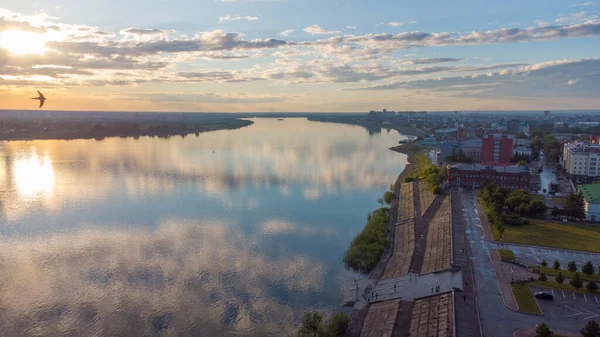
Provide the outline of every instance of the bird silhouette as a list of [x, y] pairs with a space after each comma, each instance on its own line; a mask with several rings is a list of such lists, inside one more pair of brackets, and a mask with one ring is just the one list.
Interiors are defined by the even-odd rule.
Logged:
[[37, 91], [39, 95], [38, 97], [34, 98], [31, 99], [35, 100], [39, 100], [40, 102], [39, 108], [41, 108], [44, 104], [46, 99], [44, 95], [38, 90]]

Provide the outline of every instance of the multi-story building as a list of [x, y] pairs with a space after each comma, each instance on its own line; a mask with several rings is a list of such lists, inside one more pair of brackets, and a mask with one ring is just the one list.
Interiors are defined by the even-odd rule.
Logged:
[[448, 166], [448, 183], [452, 186], [466, 186], [478, 188], [489, 182], [495, 182], [502, 187], [510, 189], [519, 189], [532, 190], [532, 173], [528, 166], [515, 165], [507, 166], [489, 166], [478, 164], [460, 164], [458, 165], [452, 165]]
[[477, 163], [481, 162], [482, 148], [482, 140], [479, 138], [472, 138], [474, 139], [469, 139], [462, 142], [461, 143], [458, 148], [459, 152], [463, 154], [466, 157], [471, 159]]
[[600, 176], [600, 146], [591, 144], [581, 143], [565, 143], [563, 146], [563, 156], [562, 165], [566, 172], [571, 175], [572, 179], [579, 182], [594, 180], [596, 176]]
[[513, 154], [513, 149], [515, 142], [515, 137], [509, 135], [497, 134], [492, 134], [482, 138], [481, 161], [482, 163], [488, 165], [495, 163], [509, 163]]

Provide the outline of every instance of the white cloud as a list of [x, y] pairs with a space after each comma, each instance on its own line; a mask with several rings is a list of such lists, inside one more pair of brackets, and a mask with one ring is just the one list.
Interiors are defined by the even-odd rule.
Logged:
[[566, 83], [570, 86], [572, 86], [578, 83], [578, 81], [579, 83], [581, 79], [579, 78], [577, 78], [573, 80], [570, 80]]
[[295, 30], [293, 29], [288, 29], [283, 31], [277, 34], [280, 36], [287, 36], [295, 32]]
[[259, 20], [259, 18], [255, 16], [242, 16], [238, 14], [236, 15], [230, 15], [220, 16], [219, 18], [219, 22], [222, 23], [226, 21], [235, 21], [239, 20], [252, 21]]
[[389, 22], [388, 25], [392, 27], [399, 27], [405, 25], [405, 22]]
[[408, 24], [415, 24], [418, 22], [416, 21], [409, 21], [407, 22], [389, 22], [388, 25], [392, 27], [399, 27]]
[[541, 20], [535, 20], [534, 23], [538, 26], [542, 27], [550, 25], [549, 24], [549, 22]]
[[560, 17], [555, 20], [556, 23], [565, 24], [581, 23], [585, 23], [598, 19], [598, 15], [590, 15], [586, 12], [584, 11], [580, 11], [582, 12], [573, 13], [567, 16], [566, 15], [558, 16]]
[[357, 28], [354, 26], [346, 26], [345, 29], [350, 30], [354, 30]]
[[492, 22], [488, 22], [489, 25], [494, 25], [499, 23], [499, 21], [494, 21]]
[[594, 2], [584, 2], [586, 3], [572, 4], [567, 7], [583, 7], [594, 6], [597, 4]]
[[338, 30], [327, 30], [321, 27], [318, 24], [314, 24], [310, 26], [303, 29], [303, 31], [304, 31], [312, 35], [327, 35], [340, 33], [340, 31]]

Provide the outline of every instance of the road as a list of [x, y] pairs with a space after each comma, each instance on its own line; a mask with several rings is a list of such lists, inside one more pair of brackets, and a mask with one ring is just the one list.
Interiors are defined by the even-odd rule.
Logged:
[[533, 292], [542, 291], [554, 294], [554, 299], [550, 300], [538, 299], [537, 301], [541, 309], [544, 313], [545, 318], [549, 320], [563, 320], [567, 319], [571, 321], [573, 325], [581, 327], [585, 326], [589, 320], [594, 320], [598, 321], [600, 317], [600, 295], [594, 295], [542, 288], [532, 287]]
[[495, 247], [509, 249], [514, 253], [517, 260], [528, 265], [536, 265], [543, 260], [547, 260], [548, 267], [552, 267], [555, 260], [559, 261], [562, 269], [566, 269], [568, 262], [575, 261], [579, 269], [579, 271], [584, 262], [591, 261], [596, 269], [600, 263], [600, 254], [577, 251], [571, 251], [558, 249], [533, 247], [509, 244], [491, 244]]
[[482, 326], [482, 336], [512, 336], [514, 331], [520, 328], [529, 328], [544, 322], [552, 329], [577, 332], [581, 328], [579, 324], [574, 325], [572, 320], [568, 318], [558, 319], [548, 319], [548, 317], [518, 313], [505, 307], [501, 295], [498, 283], [489, 255], [490, 250], [496, 248], [496, 244], [485, 241], [481, 225], [474, 202], [473, 193], [469, 190], [462, 190], [457, 201], [461, 203], [467, 236], [469, 241], [471, 255], [470, 258], [473, 265], [475, 283], [476, 301], [479, 309]]

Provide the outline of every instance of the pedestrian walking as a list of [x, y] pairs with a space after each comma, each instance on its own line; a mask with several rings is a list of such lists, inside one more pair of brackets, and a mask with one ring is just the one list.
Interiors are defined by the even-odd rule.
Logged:
[[465, 294], [463, 299], [464, 301], [464, 303], [466, 303], [467, 296]]
[[431, 290], [431, 294], [433, 294], [433, 292], [434, 288], [432, 286]]

